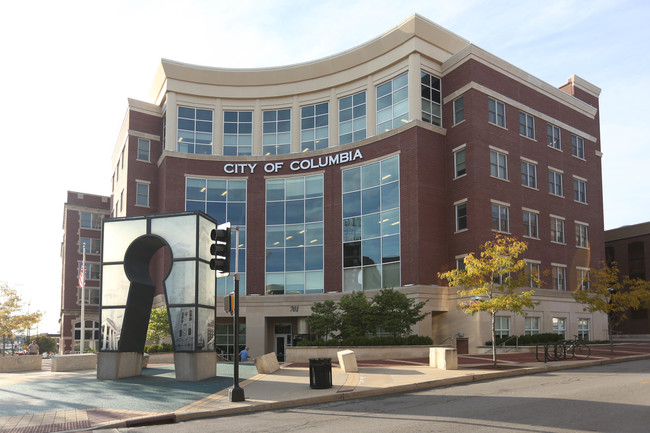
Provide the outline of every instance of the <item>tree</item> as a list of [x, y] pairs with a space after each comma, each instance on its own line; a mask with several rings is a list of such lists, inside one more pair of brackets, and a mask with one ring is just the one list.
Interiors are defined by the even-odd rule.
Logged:
[[633, 279], [626, 275], [622, 277], [616, 263], [612, 263], [611, 267], [603, 264], [600, 268], [590, 272], [588, 288], [574, 292], [573, 298], [584, 305], [584, 311], [595, 312], [602, 312], [608, 314], [608, 334], [610, 342], [610, 352], [613, 353], [612, 328], [627, 318], [627, 314], [630, 310], [642, 308], [650, 308], [650, 282], [636, 278]]
[[306, 320], [312, 335], [324, 338], [325, 341], [332, 337], [334, 332], [338, 330], [340, 326], [340, 315], [337, 304], [331, 300], [325, 300], [327, 301], [313, 303], [311, 315]]
[[478, 312], [486, 312], [490, 314], [491, 318], [492, 352], [493, 364], [497, 366], [495, 320], [496, 314], [500, 311], [508, 311], [520, 315], [525, 315], [523, 308], [534, 308], [535, 303], [533, 300], [534, 290], [523, 291], [519, 288], [529, 286], [530, 280], [539, 285], [539, 276], [525, 273], [526, 261], [517, 258], [527, 249], [527, 244], [514, 238], [500, 235], [496, 235], [494, 240], [489, 241], [481, 246], [481, 253], [477, 258], [472, 252], [464, 258], [465, 269], [457, 269], [438, 274], [439, 278], [447, 280], [452, 287], [460, 287], [457, 294], [470, 298], [460, 302], [457, 307], [467, 314], [473, 315]]
[[341, 311], [340, 318], [339, 337], [343, 340], [356, 337], [362, 337], [375, 332], [375, 324], [371, 302], [367, 299], [362, 291], [347, 294], [342, 296], [339, 302], [339, 307]]
[[427, 316], [427, 313], [420, 313], [427, 301], [415, 303], [415, 300], [407, 298], [405, 294], [391, 288], [392, 289], [383, 289], [372, 298], [372, 304], [374, 316], [374, 328], [380, 328], [384, 331], [390, 333], [395, 337], [400, 336], [409, 336], [412, 332], [411, 326], [417, 323]]
[[160, 340], [165, 338], [171, 334], [166, 306], [159, 307], [161, 308], [152, 309], [147, 334], [147, 339], [154, 342], [155, 344], [159, 344]]
[[2, 336], [2, 351], [3, 355], [6, 339], [10, 339], [14, 336], [14, 332], [32, 328], [41, 319], [42, 313], [39, 311], [24, 314], [19, 312], [24, 308], [23, 300], [14, 289], [10, 288], [6, 282], [0, 282], [0, 336]]
[[40, 353], [54, 353], [56, 350], [56, 340], [50, 337], [45, 334], [39, 334], [36, 339], [37, 339]]

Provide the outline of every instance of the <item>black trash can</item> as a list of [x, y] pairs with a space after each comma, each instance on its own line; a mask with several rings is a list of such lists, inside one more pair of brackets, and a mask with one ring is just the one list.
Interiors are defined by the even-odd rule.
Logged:
[[315, 359], [309, 359], [310, 381], [310, 387], [314, 389], [323, 389], [332, 387], [332, 381], [331, 358], [317, 358]]

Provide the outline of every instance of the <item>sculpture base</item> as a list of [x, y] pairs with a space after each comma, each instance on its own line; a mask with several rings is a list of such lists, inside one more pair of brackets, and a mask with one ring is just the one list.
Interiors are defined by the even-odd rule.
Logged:
[[216, 367], [217, 357], [216, 352], [208, 352], [186, 353], [174, 353], [174, 357], [176, 380], [181, 381], [197, 381], [216, 376]]
[[99, 352], [97, 358], [97, 379], [104, 380], [111, 380], [136, 376], [141, 375], [143, 359], [143, 354], [135, 352]]

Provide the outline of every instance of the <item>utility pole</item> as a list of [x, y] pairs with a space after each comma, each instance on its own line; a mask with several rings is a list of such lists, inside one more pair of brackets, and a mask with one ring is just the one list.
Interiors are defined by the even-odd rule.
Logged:
[[234, 349], [233, 388], [229, 389], [229, 401], [234, 402], [240, 402], [245, 400], [245, 396], [244, 389], [239, 386], [239, 315], [239, 279], [238, 266], [239, 230], [239, 226], [233, 228], [236, 232], [235, 241], [236, 239], [236, 244], [234, 286]]

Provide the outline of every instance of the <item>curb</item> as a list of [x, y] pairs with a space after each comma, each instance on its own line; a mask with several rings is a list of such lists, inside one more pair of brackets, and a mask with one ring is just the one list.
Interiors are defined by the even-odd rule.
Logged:
[[[471, 374], [452, 378], [432, 380], [390, 387], [359, 391], [351, 391], [345, 393], [267, 403], [253, 404], [238, 407], [179, 413], [175, 412], [158, 414], [155, 419], [169, 419], [173, 417], [176, 422], [205, 418], [212, 418], [283, 409], [326, 403], [374, 397], [436, 388], [496, 379], [522, 376], [564, 370], [650, 359], [650, 353], [641, 355], [633, 355], [617, 358], [610, 358], [572, 362], [564, 362], [560, 364], [545, 364], [541, 366], [516, 368], [511, 370]], [[137, 417], [129, 419], [95, 426], [88, 430], [128, 427], [134, 424], [145, 425], [146, 417]]]

